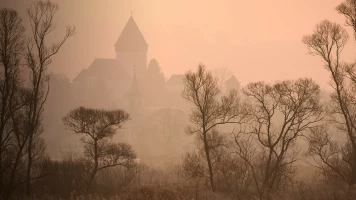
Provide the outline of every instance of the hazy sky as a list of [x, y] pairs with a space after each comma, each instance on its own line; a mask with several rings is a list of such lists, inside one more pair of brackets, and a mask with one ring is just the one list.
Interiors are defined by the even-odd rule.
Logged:
[[[64, 33], [65, 25], [75, 25], [77, 29], [77, 34], [69, 40], [53, 60], [52, 71], [56, 73], [64, 73], [72, 80], [82, 69], [87, 68], [95, 58], [115, 58], [114, 44], [130, 16], [130, 11], [149, 45], [148, 56], [148, 62], [153, 57], [157, 59], [167, 78], [172, 74], [182, 74], [187, 70], [195, 68], [201, 61], [210, 68], [227, 67], [244, 83], [252, 81], [264, 80], [270, 82], [275, 80], [294, 79], [301, 77], [311, 77], [324, 87], [329, 78], [319, 58], [308, 55], [306, 46], [301, 43], [302, 36], [311, 33], [317, 23], [324, 19], [344, 24], [344, 18], [335, 11], [335, 8], [342, 0], [271, 0], [267, 1], [255, 0], [148, 0], [55, 0], [61, 6], [57, 16], [57, 29], [52, 39], [58, 38]], [[31, 1], [25, 0], [0, 0], [1, 4], [19, 11], [26, 23], [27, 17], [25, 11]], [[343, 59], [350, 61], [354, 60], [356, 53], [356, 44], [350, 33], [350, 40], [343, 54]], [[346, 29], [351, 33], [351, 28]]]

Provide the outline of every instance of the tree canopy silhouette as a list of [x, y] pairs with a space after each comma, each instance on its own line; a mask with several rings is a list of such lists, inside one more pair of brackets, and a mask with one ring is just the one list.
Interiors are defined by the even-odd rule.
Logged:
[[63, 117], [63, 121], [68, 130], [70, 130], [77, 134], [84, 134], [85, 136], [81, 140], [84, 145], [84, 153], [89, 162], [88, 171], [90, 175], [88, 182], [88, 191], [92, 183], [97, 172], [106, 168], [117, 166], [124, 166], [128, 168], [134, 165], [134, 159], [136, 158], [136, 154], [130, 145], [123, 143], [114, 143], [110, 141], [115, 134], [117, 128], [121, 128], [125, 122], [129, 120], [129, 114], [122, 110], [107, 110], [93, 109], [82, 107], [73, 110]]

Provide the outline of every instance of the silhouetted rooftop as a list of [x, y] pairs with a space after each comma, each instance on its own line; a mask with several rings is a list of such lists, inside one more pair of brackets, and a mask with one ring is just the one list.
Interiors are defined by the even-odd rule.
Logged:
[[178, 74], [173, 74], [170, 78], [166, 83], [168, 85], [179, 85], [183, 84], [184, 75]]
[[142, 51], [144, 52], [148, 50], [148, 45], [143, 36], [132, 16], [131, 16], [128, 21], [118, 39], [115, 44], [115, 50], [118, 52], [133, 52]]
[[239, 82], [233, 74], [225, 83], [230, 85], [235, 84], [239, 84]]
[[73, 80], [73, 82], [81, 81], [82, 80], [88, 78], [100, 79], [115, 80], [128, 80], [128, 76], [126, 70], [121, 67], [116, 65], [116, 59], [95, 59], [87, 69], [83, 69]]

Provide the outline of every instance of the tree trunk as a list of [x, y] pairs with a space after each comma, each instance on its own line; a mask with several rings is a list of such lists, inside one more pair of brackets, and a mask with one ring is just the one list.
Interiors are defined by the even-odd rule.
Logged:
[[196, 188], [195, 198], [196, 197], [195, 199], [198, 200], [198, 192], [199, 186], [199, 182], [200, 181], [196, 180], [196, 186], [195, 184]]
[[95, 164], [93, 165], [95, 165], [91, 175], [90, 179], [88, 183], [87, 192], [89, 192], [91, 185], [94, 179], [96, 172], [97, 174], [98, 166], [98, 154], [97, 150], [98, 152], [97, 144], [98, 146], [97, 141], [96, 139], [94, 142], [94, 160]]
[[[3, 150], [2, 146], [3, 138], [5, 130], [5, 125], [7, 122], [7, 120], [5, 120], [7, 114], [8, 104], [8, 99], [10, 95], [10, 91], [9, 80], [10, 78], [8, 72], [8, 67], [9, 63], [7, 61], [7, 57], [5, 57], [5, 60], [3, 57], [4, 76], [4, 83], [3, 87], [1, 91], [2, 95], [2, 102], [0, 122], [0, 193], [4, 193], [3, 189], [4, 185], [3, 180], [3, 162], [2, 164], [3, 157], [2, 159]], [[7, 47], [7, 40], [8, 42], [7, 34], [5, 34], [5, 47]], [[6, 48], [4, 50], [4, 55], [7, 55]], [[5, 140], [6, 136], [4, 139]]]
[[16, 173], [19, 162], [21, 158], [21, 155], [25, 142], [24, 142], [20, 149], [17, 153], [17, 155], [12, 169], [10, 178], [10, 182], [9, 184], [6, 192], [4, 192], [4, 200], [9, 200], [11, 196], [13, 191], [13, 187], [16, 177]]
[[90, 179], [88, 183], [87, 190], [87, 192], [89, 192], [91, 185], [94, 179], [95, 175], [97, 171], [97, 167], [95, 167], [91, 175]]
[[351, 162], [351, 166], [352, 164], [351, 169], [351, 175], [350, 184], [351, 186], [355, 184], [356, 182], [356, 153], [354, 149], [353, 150], [353, 160]]
[[203, 131], [204, 137], [204, 147], [207, 160], [209, 171], [209, 175], [211, 187], [212, 192], [215, 192], [216, 191], [213, 177], [212, 164], [210, 158], [210, 154], [209, 149], [210, 151], [206, 137], [207, 132], [206, 134], [205, 130]]
[[28, 161], [27, 165], [26, 180], [26, 196], [30, 197], [31, 195], [31, 176], [32, 160], [32, 146], [33, 134], [30, 133], [28, 145], [29, 145], [28, 148]]

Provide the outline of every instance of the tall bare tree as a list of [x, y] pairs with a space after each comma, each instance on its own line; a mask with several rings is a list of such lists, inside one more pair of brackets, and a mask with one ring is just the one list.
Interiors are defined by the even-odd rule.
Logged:
[[235, 139], [237, 153], [251, 168], [258, 193], [261, 199], [265, 198], [269, 199], [271, 194], [278, 191], [281, 185], [286, 185], [283, 181], [291, 179], [292, 165], [296, 160], [297, 152], [295, 148], [296, 139], [311, 128], [317, 126], [322, 119], [322, 108], [320, 102], [320, 90], [318, 85], [310, 79], [299, 79], [296, 81], [285, 81], [273, 85], [269, 85], [262, 82], [250, 83], [243, 90], [248, 102], [248, 112], [250, 116], [249, 120], [246, 124], [245, 128], [237, 133]]
[[17, 101], [16, 98], [21, 87], [20, 72], [20, 61], [22, 57], [24, 44], [24, 39], [23, 35], [25, 30], [22, 24], [22, 21], [16, 11], [4, 8], [0, 10], [0, 66], [1, 64], [0, 79], [0, 193], [3, 194], [8, 193], [4, 191], [11, 190], [10, 184], [4, 176], [9, 173], [10, 173], [14, 165], [12, 165], [14, 156], [12, 151], [16, 151], [20, 149], [10, 148], [17, 145], [14, 138], [14, 135], [11, 121], [14, 114], [21, 106], [21, 102]]
[[337, 6], [336, 9], [338, 12], [339, 13], [345, 16], [346, 20], [346, 25], [352, 27], [354, 32], [355, 40], [356, 42], [356, 0], [345, 0], [345, 1]]
[[210, 138], [214, 138], [213, 131], [219, 125], [230, 123], [241, 123], [246, 117], [244, 113], [241, 109], [239, 99], [236, 91], [230, 91], [229, 96], [223, 96], [219, 98], [220, 90], [217, 83], [217, 79], [213, 77], [212, 73], [206, 70], [205, 66], [199, 65], [197, 70], [195, 73], [191, 71], [187, 72], [183, 81], [185, 86], [181, 96], [193, 104], [192, 111], [190, 115], [190, 122], [194, 125], [187, 127], [186, 131], [188, 135], [196, 134], [201, 141], [204, 154], [206, 159], [209, 172], [209, 177], [211, 189], [214, 193], [216, 189], [213, 174], [213, 167], [214, 163], [211, 159], [211, 149], [213, 148], [214, 144]]
[[356, 85], [353, 79], [354, 69], [355, 64], [346, 64], [341, 61], [341, 53], [349, 38], [347, 32], [339, 25], [325, 20], [318, 24], [313, 34], [304, 37], [303, 41], [307, 46], [311, 54], [321, 57], [326, 69], [330, 72], [331, 78], [330, 84], [334, 91], [331, 95], [331, 100], [328, 111], [330, 117], [330, 121], [334, 124], [338, 131], [345, 133], [347, 137], [351, 154], [348, 156], [351, 156], [350, 164], [351, 174], [348, 184], [353, 185], [356, 181], [356, 119], [355, 88]]
[[45, 43], [49, 36], [56, 28], [54, 20], [56, 14], [59, 9], [58, 5], [49, 1], [37, 1], [32, 4], [28, 10], [28, 14], [31, 27], [32, 36], [27, 45], [27, 55], [26, 57], [28, 70], [30, 75], [30, 88], [32, 95], [32, 99], [27, 118], [28, 122], [28, 132], [29, 136], [27, 148], [28, 154], [28, 160], [26, 178], [26, 192], [29, 197], [31, 194], [31, 170], [34, 157], [33, 148], [35, 135], [42, 133], [42, 127], [41, 122], [45, 103], [49, 92], [48, 75], [47, 69], [51, 62], [51, 58], [55, 55], [66, 41], [69, 38], [75, 34], [75, 27], [67, 27], [63, 39], [49, 46]]
[[116, 132], [116, 128], [121, 128], [125, 122], [129, 120], [129, 114], [121, 110], [112, 110], [112, 111], [93, 109], [81, 107], [73, 110], [62, 119], [67, 128], [77, 134], [86, 134], [81, 140], [84, 145], [84, 151], [85, 155], [88, 159], [89, 172], [90, 176], [88, 180], [88, 185], [87, 189], [89, 190], [97, 172], [110, 167], [119, 166], [124, 166], [128, 168], [134, 166], [134, 160], [137, 156], [130, 145], [123, 143], [119, 143], [115, 144], [110, 141]]

